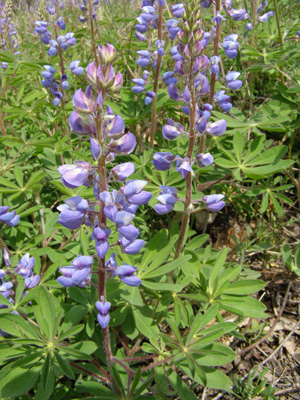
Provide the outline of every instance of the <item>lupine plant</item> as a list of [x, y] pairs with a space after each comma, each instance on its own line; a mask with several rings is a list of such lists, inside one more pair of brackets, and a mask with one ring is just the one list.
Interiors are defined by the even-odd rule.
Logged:
[[[228, 0], [171, 2], [146, 0], [133, 3], [87, 1], [35, 1], [23, 19], [25, 29], [18, 29], [18, 49], [13, 42], [0, 51], [1, 71], [0, 96], [1, 103], [0, 194], [0, 244], [3, 260], [0, 272], [0, 395], [5, 398], [34, 399], [40, 400], [85, 398], [118, 399], [203, 399], [208, 389], [238, 394], [235, 384], [218, 368], [236, 359], [230, 344], [232, 336], [238, 344], [248, 339], [240, 327], [244, 318], [266, 318], [265, 307], [254, 294], [263, 290], [265, 284], [246, 262], [247, 244], [237, 243], [244, 250], [237, 264], [232, 249], [230, 261], [226, 261], [230, 249], [215, 250], [206, 228], [212, 216], [226, 217], [227, 212], [259, 218], [276, 225], [277, 218], [284, 218], [284, 204], [291, 205], [296, 172], [287, 156], [285, 124], [291, 137], [298, 125], [296, 80], [292, 72], [297, 63], [274, 62], [280, 41], [271, 5], [245, 2], [240, 6]], [[22, 18], [7, 2], [2, 11], [6, 13], [1, 22], [5, 36]], [[282, 259], [291, 272], [296, 272], [298, 249], [293, 257], [292, 247], [282, 246]], [[298, 42], [298, 28], [295, 20], [285, 37]], [[150, 143], [138, 133], [141, 125], [149, 127]], [[257, 71], [266, 74], [266, 86], [259, 89]], [[266, 97], [275, 96], [266, 105], [254, 96], [258, 92]], [[271, 142], [275, 135], [285, 135], [280, 146]], [[196, 225], [203, 214], [206, 219], [200, 230]], [[254, 248], [258, 236], [247, 239]], [[279, 84], [281, 89], [274, 95], [274, 87]], [[287, 40], [279, 54], [286, 52]], [[289, 159], [293, 147], [289, 141]], [[289, 77], [295, 86], [289, 87]]]

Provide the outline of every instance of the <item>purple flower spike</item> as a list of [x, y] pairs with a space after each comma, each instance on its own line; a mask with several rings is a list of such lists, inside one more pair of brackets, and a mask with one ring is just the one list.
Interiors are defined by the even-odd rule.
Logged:
[[217, 212], [221, 210], [225, 205], [225, 202], [221, 200], [226, 196], [220, 194], [216, 194], [214, 195], [210, 195], [204, 196], [203, 200], [206, 204], [207, 209], [213, 212]]
[[153, 157], [153, 165], [154, 165], [156, 169], [163, 171], [169, 170], [172, 166], [173, 163], [175, 159], [175, 157], [172, 153], [168, 152], [157, 152], [159, 153], [155, 153]]
[[116, 141], [112, 139], [108, 147], [109, 147], [110, 151], [111, 151], [118, 154], [128, 155], [129, 154], [135, 149], [136, 145], [136, 139], [133, 133], [129, 132]]
[[223, 134], [226, 130], [227, 125], [226, 120], [223, 119], [212, 123], [209, 123], [207, 127], [207, 131], [210, 135], [215, 136], [219, 136]]
[[88, 177], [90, 171], [91, 165], [87, 162], [78, 162], [74, 164], [67, 164], [60, 166], [59, 165], [58, 171], [62, 176], [62, 181], [65, 186], [69, 188], [75, 188], [80, 186], [84, 184]]

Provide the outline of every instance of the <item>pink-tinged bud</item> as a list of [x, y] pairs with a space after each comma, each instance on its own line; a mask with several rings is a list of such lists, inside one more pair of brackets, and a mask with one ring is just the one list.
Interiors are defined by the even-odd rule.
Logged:
[[106, 136], [110, 138], [117, 138], [123, 135], [125, 129], [125, 125], [124, 121], [121, 116], [117, 115], [108, 123], [107, 128], [107, 132]]
[[209, 93], [209, 89], [210, 89], [208, 80], [206, 76], [204, 75], [198, 74], [200, 75], [198, 79], [197, 77], [195, 82], [196, 86], [196, 95], [199, 96], [205, 96]]
[[188, 87], [186, 84], [186, 86], [183, 93], [183, 99], [185, 103], [189, 103], [191, 99], [191, 95]]
[[112, 65], [110, 65], [106, 68], [99, 66], [97, 70], [97, 85], [102, 89], [108, 89], [112, 87], [115, 81], [115, 74]]
[[123, 81], [123, 77], [121, 73], [119, 72], [118, 72], [115, 78], [115, 80], [113, 86], [111, 88], [112, 92], [113, 91], [119, 90], [122, 85]]
[[73, 97], [73, 105], [76, 111], [83, 113], [88, 114], [92, 113], [94, 109], [95, 101], [91, 87], [92, 86], [88, 86], [85, 93], [80, 89], [76, 91]]
[[203, 30], [201, 29], [197, 30], [194, 34], [194, 41], [199, 41], [203, 38], [204, 34]]
[[74, 111], [70, 114], [69, 119], [69, 125], [71, 130], [75, 133], [79, 135], [91, 135], [93, 131], [91, 127], [90, 126], [77, 111]]
[[183, 94], [181, 90], [174, 84], [170, 84], [168, 87], [168, 92], [169, 96], [172, 100], [179, 101], [183, 101]]
[[195, 56], [197, 57], [201, 55], [203, 52], [203, 45], [201, 41], [197, 41], [194, 52], [195, 52]]
[[108, 147], [110, 151], [118, 154], [128, 155], [129, 154], [135, 149], [136, 145], [136, 139], [134, 135], [130, 132], [128, 132], [118, 140], [114, 140], [112, 139]]
[[97, 84], [97, 68], [95, 63], [93, 62], [89, 64], [86, 69], [86, 76], [89, 82], [91, 82], [93, 84]]
[[6, 248], [4, 248], [3, 253], [4, 262], [6, 266], [10, 266], [10, 257], [8, 252]]
[[205, 70], [209, 65], [209, 60], [207, 56], [206, 55], [202, 55], [199, 59], [199, 71], [201, 72]]
[[184, 32], [186, 31], [180, 30], [177, 35], [178, 40], [180, 43], [187, 44], [189, 39], [186, 33]]
[[215, 136], [219, 136], [223, 134], [226, 130], [227, 125], [226, 120], [223, 119], [212, 123], [209, 123], [207, 127], [207, 131], [210, 135]]
[[100, 59], [100, 63], [103, 65], [107, 65], [112, 63], [115, 59], [117, 56], [116, 49], [110, 44], [108, 42], [106, 47], [103, 45], [98, 46], [98, 50]]
[[95, 102], [94, 111], [97, 112], [101, 112], [103, 108], [104, 100], [103, 102], [102, 90], [97, 97], [96, 101]]

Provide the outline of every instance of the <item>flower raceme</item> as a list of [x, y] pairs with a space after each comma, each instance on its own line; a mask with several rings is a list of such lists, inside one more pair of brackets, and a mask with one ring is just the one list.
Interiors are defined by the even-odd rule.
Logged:
[[[117, 277], [126, 285], [137, 287], [142, 283], [137, 274], [137, 268], [127, 264], [118, 266], [114, 253], [110, 253], [112, 246], [119, 246], [121, 253], [132, 254], [138, 253], [144, 245], [144, 241], [138, 238], [140, 231], [132, 223], [138, 208], [148, 203], [153, 195], [144, 189], [148, 182], [143, 180], [128, 179], [136, 171], [133, 162], [114, 163], [117, 156], [130, 154], [136, 148], [136, 139], [134, 134], [125, 130], [125, 124], [123, 118], [119, 115], [115, 115], [110, 107], [105, 105], [105, 101], [108, 94], [118, 89], [122, 83], [122, 73], [115, 74], [112, 63], [116, 57], [116, 52], [112, 44], [98, 46], [99, 67], [93, 62], [88, 65], [85, 72], [90, 85], [84, 90], [78, 88], [73, 97], [73, 105], [75, 110], [70, 114], [69, 123], [71, 130], [78, 135], [87, 137], [90, 144], [90, 149], [96, 165], [85, 161], [76, 161], [72, 164], [62, 165], [58, 168], [63, 184], [70, 189], [75, 189], [83, 185], [93, 188], [95, 201], [84, 199], [80, 196], [71, 197], [65, 200], [65, 204], [59, 206], [60, 215], [58, 222], [66, 228], [71, 229], [77, 229], [83, 224], [93, 226], [91, 238], [95, 243], [95, 253], [93, 257], [79, 255], [70, 265], [59, 268], [62, 275], [57, 280], [63, 286], [67, 287], [78, 286], [83, 288], [96, 283], [92, 282], [93, 264], [97, 259], [98, 267], [98, 273], [104, 275], [101, 279]], [[111, 306], [105, 299], [105, 293], [102, 289], [104, 284], [99, 280], [98, 285], [99, 301], [95, 303], [98, 311], [97, 319], [102, 329], [106, 329], [109, 323], [110, 318], [108, 314]], [[119, 233], [116, 243], [111, 243], [113, 229]], [[144, 87], [144, 80], [136, 80], [136, 86]], [[143, 13], [151, 15], [151, 9], [146, 8]], [[149, 98], [153, 95], [150, 91], [146, 93]], [[143, 78], [147, 79], [148, 74], [144, 73]], [[74, 69], [79, 67], [74, 64]], [[114, 187], [111, 191], [110, 185]]]

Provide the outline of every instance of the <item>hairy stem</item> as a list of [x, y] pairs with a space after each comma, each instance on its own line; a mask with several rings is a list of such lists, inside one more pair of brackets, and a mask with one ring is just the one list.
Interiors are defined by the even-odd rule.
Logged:
[[281, 46], [283, 46], [284, 42], [283, 44], [283, 39], [280, 26], [279, 12], [278, 7], [277, 0], [274, 0], [274, 6], [276, 18], [277, 27], [278, 31], [279, 41]]

